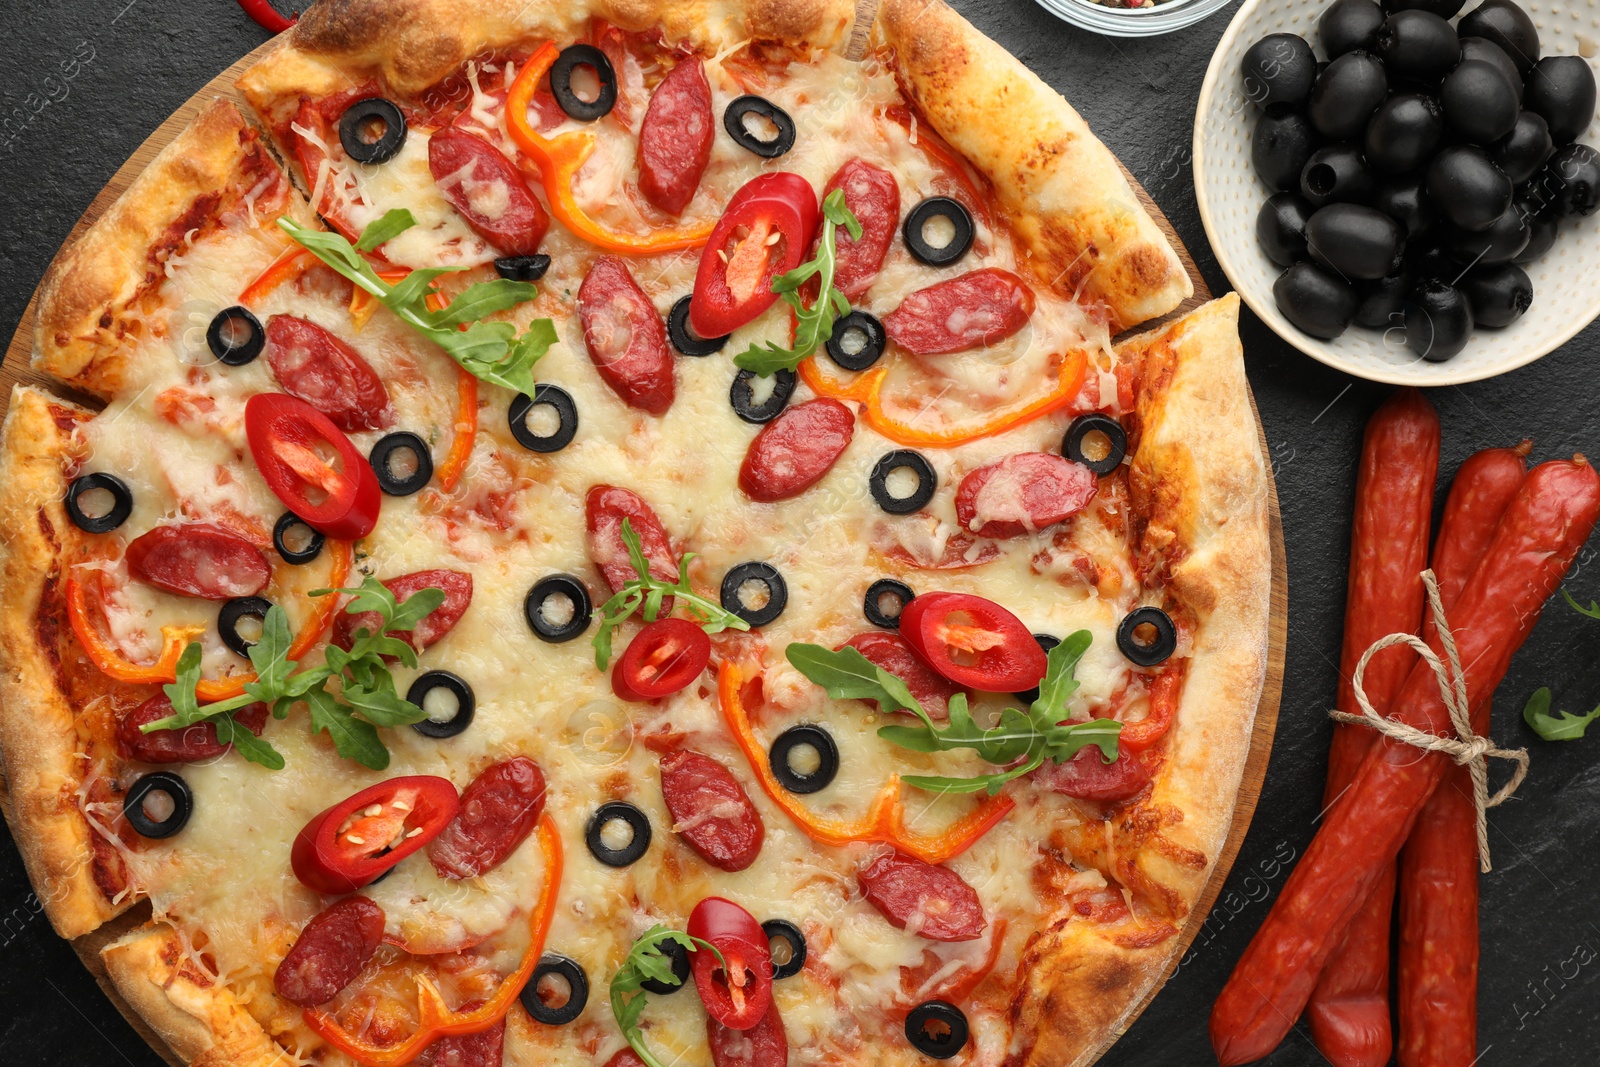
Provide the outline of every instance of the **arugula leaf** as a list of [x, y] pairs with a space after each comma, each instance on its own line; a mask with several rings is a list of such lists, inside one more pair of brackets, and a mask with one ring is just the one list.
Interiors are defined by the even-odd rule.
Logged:
[[824, 687], [834, 699], [875, 699], [886, 712], [901, 709], [911, 710], [926, 719], [920, 706], [901, 679], [870, 662], [859, 650], [847, 645], [835, 651], [814, 644], [792, 643], [786, 649], [786, 657], [793, 666], [813, 682]]
[[[831, 337], [836, 318], [850, 312], [848, 300], [833, 284], [837, 262], [837, 228], [843, 225], [855, 241], [863, 234], [860, 222], [846, 205], [843, 190], [834, 190], [824, 200], [822, 206], [823, 224], [816, 254], [810, 261], [772, 279], [771, 289], [795, 310], [797, 318], [793, 348], [784, 349], [769, 341], [763, 349], [753, 344], [734, 358], [735, 365], [765, 378], [780, 370], [793, 370]], [[807, 310], [800, 297], [799, 289], [814, 276], [819, 279], [819, 295], [815, 305]]]
[[599, 608], [600, 626], [591, 643], [595, 650], [597, 670], [606, 671], [610, 658], [613, 632], [625, 621], [641, 609], [646, 621], [657, 621], [665, 597], [670, 596], [688, 611], [709, 635], [729, 629], [748, 631], [749, 624], [717, 603], [695, 593], [689, 582], [688, 569], [693, 553], [685, 554], [680, 562], [677, 582], [666, 582], [652, 575], [640, 541], [627, 518], [621, 523], [621, 536], [637, 576], [629, 581]]
[[670, 959], [662, 950], [663, 943], [676, 942], [691, 952], [703, 949], [710, 950], [721, 964], [725, 962], [719, 950], [708, 942], [658, 924], [650, 928], [632, 945], [624, 962], [609, 983], [609, 995], [613, 1014], [623, 1035], [635, 1053], [649, 1067], [665, 1067], [645, 1042], [639, 1022], [649, 996], [642, 983], [652, 981], [671, 986], [679, 985]]
[[1531, 695], [1523, 713], [1524, 720], [1545, 741], [1568, 741], [1582, 738], [1588, 725], [1600, 717], [1600, 706], [1582, 717], [1566, 711], [1559, 712], [1559, 718], [1550, 714], [1551, 692], [1548, 688], [1540, 688]]
[[308, 706], [313, 732], [328, 732], [339, 754], [373, 770], [385, 770], [389, 764], [390, 754], [377, 735], [376, 728], [371, 724], [354, 717], [351, 709], [341, 703], [324, 689], [310, 690], [305, 697]]
[[1580, 613], [1590, 618], [1600, 620], [1600, 603], [1592, 600], [1587, 609], [1578, 603], [1567, 590], [1564, 586], [1561, 590], [1562, 595], [1573, 608]]
[[505, 321], [484, 322], [482, 316], [509, 309], [534, 298], [538, 289], [530, 283], [499, 279], [473, 284], [437, 313], [425, 305], [431, 285], [440, 276], [466, 267], [437, 267], [415, 270], [393, 286], [382, 279], [361, 252], [370, 251], [417, 223], [407, 209], [393, 209], [369, 225], [354, 246], [339, 233], [308, 229], [285, 217], [278, 220], [280, 227], [325, 264], [374, 297], [456, 361], [464, 370], [480, 379], [531, 396], [536, 388], [531, 368], [559, 338], [550, 319], [535, 319], [519, 337], [515, 325]]
[[245, 759], [273, 770], [281, 770], [285, 765], [285, 759], [270, 743], [259, 737], [237, 722], [232, 714], [215, 715], [210, 719], [214, 724], [219, 742], [230, 745]]

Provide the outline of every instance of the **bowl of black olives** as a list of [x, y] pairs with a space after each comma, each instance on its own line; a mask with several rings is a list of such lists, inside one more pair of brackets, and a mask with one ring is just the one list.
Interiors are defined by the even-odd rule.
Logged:
[[1282, 337], [1314, 358], [1364, 378], [1399, 384], [1440, 385], [1484, 379], [1524, 365], [1555, 349], [1600, 315], [1600, 131], [1589, 28], [1600, 23], [1600, 0], [1520, 4], [1514, 0], [1246, 0], [1220, 42], [1201, 91], [1194, 143], [1196, 193], [1202, 220], [1221, 266], [1250, 308]]

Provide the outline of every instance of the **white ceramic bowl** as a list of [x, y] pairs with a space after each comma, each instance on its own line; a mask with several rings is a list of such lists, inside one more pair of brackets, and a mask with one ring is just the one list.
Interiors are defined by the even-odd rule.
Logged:
[[[1433, 386], [1465, 383], [1498, 375], [1527, 364], [1556, 349], [1600, 315], [1600, 214], [1564, 221], [1555, 246], [1541, 259], [1524, 266], [1535, 287], [1534, 305], [1515, 325], [1502, 330], [1479, 329], [1459, 355], [1438, 364], [1424, 361], [1404, 345], [1401, 330], [1381, 332], [1353, 326], [1331, 342], [1304, 335], [1277, 310], [1271, 287], [1282, 272], [1261, 250], [1255, 236], [1256, 214], [1271, 191], [1255, 174], [1251, 160], [1251, 141], [1259, 109], [1244, 97], [1240, 67], [1244, 53], [1255, 41], [1275, 32], [1293, 32], [1306, 38], [1323, 58], [1314, 25], [1330, 0], [1246, 0], [1218, 44], [1200, 93], [1193, 146], [1194, 175], [1199, 210], [1208, 238], [1223, 270], [1248, 306], [1290, 344], [1324, 363], [1360, 377], [1388, 383]], [[1600, 0], [1519, 0], [1539, 28], [1543, 54], [1593, 54], [1600, 43]], [[1580, 140], [1600, 148], [1600, 120]]]
[[1110, 36], [1131, 37], [1155, 36], [1172, 32], [1195, 24], [1236, 2], [1236, 0], [1163, 0], [1148, 8], [1115, 8], [1095, 3], [1091, 0], [1037, 0], [1040, 6], [1068, 23]]

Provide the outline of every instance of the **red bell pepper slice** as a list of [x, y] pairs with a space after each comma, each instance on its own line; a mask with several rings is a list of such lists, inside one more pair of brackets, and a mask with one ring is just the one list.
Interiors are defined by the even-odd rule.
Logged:
[[777, 300], [771, 279], [797, 267], [809, 251], [821, 218], [816, 193], [807, 180], [788, 171], [759, 174], [735, 192], [702, 251], [689, 310], [689, 324], [697, 335], [707, 338], [725, 336], [756, 318]]
[[772, 971], [769, 942], [761, 926], [750, 913], [736, 903], [720, 897], [706, 897], [692, 910], [686, 929], [689, 936], [710, 943], [721, 953], [722, 959], [707, 951], [697, 951], [693, 957], [693, 975], [697, 990], [709, 1014], [718, 1022], [732, 1029], [749, 1030], [762, 1020], [771, 1001]]
[[298, 880], [316, 891], [332, 895], [352, 892], [366, 885], [432, 840], [451, 822], [459, 808], [459, 796], [452, 781], [435, 775], [396, 777], [360, 791], [313, 817], [298, 834], [291, 849], [291, 865]]
[[288, 508], [314, 528], [328, 537], [349, 540], [363, 538], [375, 527], [381, 504], [380, 490], [372, 468], [347, 437], [329, 419], [306, 402], [284, 394], [252, 395], [246, 406], [246, 433], [254, 460], [272, 491]]
[[1037, 686], [1045, 674], [1048, 661], [1027, 627], [1011, 612], [990, 600], [970, 594], [935, 592], [918, 595], [902, 609], [899, 632], [916, 653], [933, 669], [956, 684], [985, 692], [1006, 693], [1023, 692]]
[[696, 679], [709, 663], [711, 651], [710, 638], [700, 626], [686, 619], [668, 618], [648, 623], [628, 646], [613, 669], [612, 682], [614, 691], [619, 698], [632, 701], [659, 699], [680, 691]]

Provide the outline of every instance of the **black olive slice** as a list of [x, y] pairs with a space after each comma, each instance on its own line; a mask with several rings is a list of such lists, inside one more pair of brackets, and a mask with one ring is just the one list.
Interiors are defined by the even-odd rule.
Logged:
[[864, 311], [855, 310], [835, 322], [833, 329], [824, 346], [831, 359], [843, 369], [857, 371], [868, 369], [884, 354], [887, 342], [886, 332], [879, 319]]
[[[170, 771], [159, 771], [142, 776], [129, 789], [124, 797], [123, 812], [133, 829], [145, 838], [158, 839], [173, 836], [183, 829], [192, 814], [194, 800], [192, 790], [182, 777]], [[146, 804], [152, 793], [161, 793], [171, 802], [172, 812], [163, 818], [153, 818], [146, 810]]]
[[[525, 601], [525, 616], [535, 635], [547, 642], [559, 643], [571, 640], [583, 634], [589, 628], [592, 612], [592, 603], [586, 585], [578, 578], [565, 574], [555, 574], [541, 580], [532, 587]], [[545, 604], [553, 598], [565, 599], [571, 606], [571, 617], [566, 621], [559, 624], [545, 617]]]
[[370, 888], [379, 884], [392, 875], [397, 868], [398, 865], [388, 867], [374, 879], [367, 883], [362, 888]]
[[325, 537], [293, 512], [285, 512], [276, 522], [272, 533], [274, 547], [284, 562], [293, 565], [307, 564], [318, 558], [325, 544]]
[[[113, 475], [102, 473], [91, 473], [76, 478], [69, 486], [65, 501], [65, 508], [73, 524], [90, 533], [107, 533], [121, 526], [130, 516], [133, 505], [133, 496], [126, 483]], [[100, 514], [90, 514], [85, 508], [83, 498], [86, 494], [99, 491], [110, 495], [110, 506]]]
[[242, 619], [251, 618], [261, 622], [272, 606], [271, 602], [258, 596], [230, 598], [222, 604], [218, 618], [218, 631], [223, 644], [237, 655], [248, 658], [249, 649], [257, 642], [245, 639], [239, 632], [238, 627]]
[[433, 690], [442, 688], [454, 695], [456, 706], [454, 714], [446, 720], [427, 719], [411, 724], [416, 732], [432, 739], [446, 739], [462, 733], [470, 726], [475, 714], [475, 694], [470, 684], [454, 673], [442, 670], [429, 670], [418, 677], [407, 690], [406, 701], [426, 710], [424, 701]]
[[[652, 828], [648, 817], [641, 809], [627, 802], [613, 801], [599, 807], [587, 824], [585, 835], [586, 844], [595, 858], [604, 865], [615, 868], [627, 867], [644, 856], [652, 842]], [[632, 832], [629, 841], [619, 848], [613, 848], [605, 842], [605, 831], [613, 823], [625, 823]]]
[[[1063, 439], [1062, 454], [1071, 460], [1088, 468], [1098, 476], [1109, 474], [1121, 464], [1126, 455], [1127, 447], [1126, 433], [1118, 420], [1102, 413], [1089, 413], [1077, 417], [1072, 421]], [[1106, 446], [1104, 453], [1092, 456], [1085, 451], [1085, 444], [1096, 434], [1104, 437]]]
[[653, 979], [646, 979], [641, 982], [642, 988], [653, 994], [664, 995], [675, 993], [687, 983], [691, 970], [689, 951], [684, 945], [675, 940], [668, 939], [658, 943], [658, 950], [671, 960], [672, 973], [677, 980], [675, 985]]
[[[589, 984], [586, 973], [578, 962], [568, 957], [553, 953], [548, 953], [542, 956], [519, 996], [522, 1005], [535, 1020], [546, 1025], [565, 1025], [577, 1019], [583, 1012], [589, 996]], [[547, 1004], [539, 993], [542, 980], [551, 976], [558, 978], [566, 987], [566, 998], [558, 1005]]]
[[[801, 724], [788, 728], [773, 741], [768, 755], [771, 773], [788, 792], [803, 795], [815, 793], [827, 787], [837, 775], [840, 763], [839, 749], [830, 733], [822, 727], [809, 724]], [[803, 773], [793, 767], [790, 760], [797, 749], [811, 749], [816, 755], [817, 765], [814, 770]]]
[[[730, 102], [724, 113], [724, 128], [731, 138], [742, 147], [763, 158], [772, 159], [787, 153], [795, 143], [796, 129], [793, 119], [783, 110], [764, 98], [753, 95], [743, 95]], [[776, 129], [776, 135], [770, 140], [760, 138], [745, 125], [745, 118], [753, 113], [770, 121]]]
[[[777, 619], [787, 605], [787, 588], [785, 580], [776, 568], [766, 562], [752, 561], [736, 565], [727, 572], [720, 587], [720, 600], [723, 608], [755, 627], [767, 625]], [[743, 596], [744, 586], [752, 582], [763, 585], [767, 593], [766, 603], [758, 607], [747, 606]]]
[[492, 262], [497, 273], [503, 279], [525, 282], [536, 282], [545, 275], [552, 263], [551, 256], [544, 254], [533, 254], [497, 258]]
[[692, 293], [682, 297], [674, 303], [669, 313], [667, 322], [669, 338], [674, 349], [684, 356], [695, 357], [706, 357], [719, 352], [727, 343], [729, 335], [705, 339], [695, 334], [689, 323], [689, 315]]
[[[339, 119], [339, 133], [341, 144], [349, 157], [360, 163], [381, 164], [393, 159], [402, 149], [406, 141], [408, 129], [407, 121], [398, 106], [385, 98], [376, 97], [354, 102]], [[377, 137], [369, 140], [367, 135], [375, 124], [383, 126]]]
[[742, 368], [736, 375], [730, 388], [729, 399], [735, 413], [741, 420], [758, 425], [770, 422], [781, 414], [786, 407], [798, 381], [796, 372], [781, 368], [772, 375], [772, 390], [766, 399], [758, 403], [755, 398], [753, 380], [757, 377], [756, 372]]
[[[930, 462], [919, 453], [908, 450], [897, 450], [884, 455], [873, 468], [869, 480], [870, 492], [883, 511], [897, 515], [914, 513], [926, 505], [932, 498], [937, 487], [937, 476]], [[918, 486], [912, 494], [901, 498], [891, 495], [887, 482], [893, 472], [901, 469], [911, 470], [918, 480]]]
[[226, 366], [241, 366], [250, 363], [260, 355], [266, 342], [265, 330], [257, 317], [245, 307], [236, 305], [225, 309], [218, 313], [209, 324], [206, 335], [207, 345], [215, 357]]
[[774, 958], [772, 979], [776, 981], [788, 978], [800, 973], [805, 963], [807, 955], [807, 947], [803, 932], [795, 923], [782, 919], [771, 919], [762, 923], [762, 929], [770, 942], [781, 940], [788, 946], [789, 956], [784, 962], [778, 963], [775, 954]]
[[[1034, 639], [1040, 648], [1047, 654], [1060, 644], [1060, 639], [1048, 634], [1033, 634]], [[1030, 705], [1039, 698], [1040, 690], [1037, 686], [1026, 691], [1014, 694], [1015, 697], [1025, 705]]]
[[[1177, 639], [1176, 628], [1170, 616], [1159, 608], [1147, 606], [1139, 608], [1125, 616], [1117, 629], [1117, 644], [1124, 657], [1141, 667], [1154, 667], [1168, 659], [1176, 649]], [[1154, 628], [1155, 637], [1147, 642], [1141, 639], [1140, 628], [1148, 625]]]
[[[374, 445], [368, 459], [376, 475], [381, 491], [390, 496], [407, 496], [418, 492], [428, 484], [433, 474], [433, 463], [430, 448], [421, 437], [408, 431], [399, 431], [384, 436]], [[409, 473], [396, 472], [396, 463], [408, 455], [411, 461]]]
[[[902, 228], [902, 237], [907, 248], [914, 258], [927, 265], [937, 267], [948, 266], [960, 260], [969, 250], [973, 240], [974, 228], [971, 214], [963, 204], [950, 197], [936, 196], [925, 199], [909, 212]], [[936, 246], [929, 243], [925, 236], [925, 226], [937, 216], [947, 219], [954, 230], [949, 242]]]
[[[863, 603], [863, 613], [870, 624], [888, 629], [899, 629], [900, 615], [906, 605], [914, 598], [915, 594], [910, 586], [897, 580], [888, 578], [875, 581], [868, 587]], [[892, 614], [884, 609], [884, 600], [892, 600], [895, 604]]]
[[[548, 454], [556, 452], [568, 446], [575, 437], [579, 423], [578, 411], [573, 396], [557, 386], [539, 383], [531, 400], [526, 394], [519, 394], [511, 401], [508, 411], [510, 432], [518, 443], [531, 451]], [[547, 436], [537, 435], [527, 424], [527, 416], [535, 406], [548, 407], [555, 412], [558, 422], [555, 431]]]
[[[552, 95], [562, 111], [572, 118], [580, 121], [591, 122], [604, 117], [615, 107], [618, 91], [615, 69], [603, 51], [591, 45], [578, 43], [562, 50], [549, 70], [549, 82]], [[598, 95], [593, 101], [585, 100], [574, 91], [571, 80], [573, 72], [582, 66], [593, 70], [599, 85]]]
[[908, 1013], [905, 1023], [905, 1031], [908, 1041], [920, 1052], [935, 1059], [947, 1059], [956, 1055], [967, 1044], [970, 1032], [967, 1019], [960, 1009], [946, 1001], [932, 1000], [918, 1005]]

